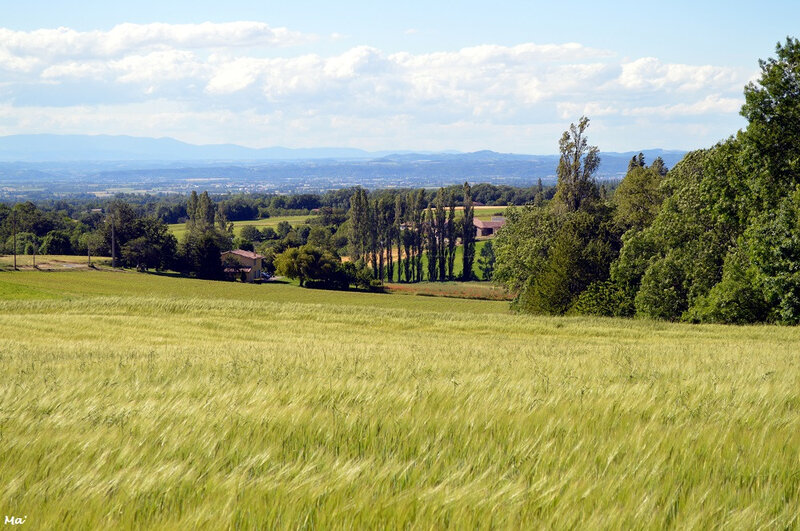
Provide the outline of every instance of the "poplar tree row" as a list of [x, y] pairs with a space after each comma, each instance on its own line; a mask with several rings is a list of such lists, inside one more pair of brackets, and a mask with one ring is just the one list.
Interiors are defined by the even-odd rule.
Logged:
[[441, 188], [432, 202], [423, 189], [397, 194], [393, 197], [388, 195], [370, 199], [366, 191], [360, 188], [351, 196], [350, 221], [350, 236], [351, 258], [358, 264], [371, 267], [374, 279], [403, 282], [435, 281], [456, 280], [454, 269], [458, 239], [464, 247], [461, 279], [467, 280], [471, 278], [475, 252], [475, 228], [473, 224], [474, 213], [469, 183], [464, 183], [463, 216], [456, 221], [456, 203], [454, 194]]

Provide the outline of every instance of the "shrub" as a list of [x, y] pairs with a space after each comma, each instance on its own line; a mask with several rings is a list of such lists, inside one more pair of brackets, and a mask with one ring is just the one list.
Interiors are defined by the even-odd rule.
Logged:
[[599, 281], [593, 283], [577, 297], [568, 313], [575, 314], [607, 316], [627, 316], [633, 314], [634, 311], [633, 302], [622, 287], [612, 281]]
[[742, 324], [767, 320], [768, 306], [762, 291], [756, 287], [755, 272], [750, 263], [747, 254], [740, 246], [727, 254], [724, 265], [722, 280], [711, 289], [707, 296], [700, 297], [687, 314], [687, 319], [694, 322], [715, 322], [735, 324]]
[[685, 274], [679, 261], [672, 252], [663, 258], [656, 260], [648, 267], [642, 279], [640, 289], [635, 298], [636, 313], [658, 319], [673, 320], [679, 319], [688, 306], [688, 295]]

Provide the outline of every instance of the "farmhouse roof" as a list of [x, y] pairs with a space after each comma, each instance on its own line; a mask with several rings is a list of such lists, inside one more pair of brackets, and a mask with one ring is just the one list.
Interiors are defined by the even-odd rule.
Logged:
[[505, 219], [499, 220], [486, 221], [478, 219], [474, 219], [473, 223], [475, 227], [485, 229], [498, 229], [504, 226], [506, 222]]
[[252, 259], [263, 259], [263, 256], [254, 252], [244, 250], [240, 249], [235, 250], [222, 252], [221, 255], [234, 254], [245, 258]]

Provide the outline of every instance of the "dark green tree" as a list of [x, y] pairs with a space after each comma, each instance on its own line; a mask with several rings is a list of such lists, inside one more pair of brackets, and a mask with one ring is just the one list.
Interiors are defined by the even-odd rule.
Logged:
[[657, 174], [662, 177], [666, 176], [668, 170], [662, 158], [659, 156], [654, 160], [652, 166], [651, 164], [651, 169]]
[[56, 230], [49, 232], [42, 240], [40, 251], [41, 254], [57, 255], [67, 255], [72, 254], [73, 250], [69, 235], [66, 231]]
[[492, 280], [496, 260], [493, 243], [489, 239], [483, 246], [480, 251], [477, 263], [482, 275], [482, 279], [487, 281]]
[[414, 235], [413, 239], [414, 255], [414, 277], [416, 282], [422, 281], [423, 277], [423, 267], [422, 260], [426, 229], [425, 228], [425, 211], [426, 197], [424, 189], [420, 189], [415, 193], [413, 214], [414, 220]]
[[394, 224], [393, 231], [395, 239], [393, 243], [397, 249], [397, 281], [401, 283], [403, 272], [406, 276], [405, 281], [409, 282], [408, 273], [409, 269], [408, 264], [408, 250], [406, 249], [405, 261], [403, 255], [405, 239], [404, 238], [404, 226], [406, 219], [406, 196], [399, 192], [395, 197], [395, 205]]
[[757, 174], [754, 191], [758, 201], [757, 209], [761, 210], [777, 204], [779, 197], [800, 183], [800, 40], [788, 36], [785, 43], [776, 45], [776, 57], [759, 61], [761, 76], [758, 81], [749, 83], [744, 89], [745, 103], [740, 113], [749, 121], [746, 134], [746, 146], [749, 150], [748, 158], [752, 161], [751, 171]]
[[455, 215], [456, 211], [455, 204], [455, 196], [452, 190], [448, 192], [447, 202], [449, 206], [448, 213], [448, 218], [446, 224], [447, 258], [447, 280], [455, 280], [454, 270], [454, 266], [456, 255], [456, 238], [457, 240]]
[[435, 216], [433, 228], [435, 251], [435, 256], [437, 263], [437, 272], [436, 276], [439, 281], [445, 281], [447, 278], [447, 246], [446, 242], [447, 228], [446, 216], [447, 214], [446, 193], [444, 188], [440, 188], [437, 194], [435, 204]]
[[463, 186], [463, 193], [464, 197], [462, 225], [461, 229], [463, 250], [462, 269], [462, 280], [467, 281], [471, 279], [475, 254], [476, 229], [474, 225], [474, 209], [472, 199], [472, 192], [469, 183], [465, 182]]
[[434, 211], [433, 206], [429, 205], [427, 211], [426, 220], [424, 228], [425, 234], [425, 244], [427, 264], [428, 281], [434, 281], [438, 280], [438, 254], [437, 231], [435, 226], [436, 218]]
[[624, 232], [630, 229], [641, 230], [650, 225], [658, 212], [664, 197], [661, 187], [662, 177], [659, 172], [652, 168], [636, 166], [631, 169], [620, 183], [614, 194], [616, 205], [615, 220]]

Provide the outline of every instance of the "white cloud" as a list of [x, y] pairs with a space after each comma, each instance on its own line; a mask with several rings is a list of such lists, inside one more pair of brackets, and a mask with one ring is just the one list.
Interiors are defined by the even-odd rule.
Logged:
[[60, 63], [46, 68], [40, 73], [43, 80], [53, 80], [76, 79], [86, 78], [101, 79], [111, 72], [111, 67], [107, 64], [92, 62], [73, 62]]
[[212, 94], [229, 94], [237, 92], [246, 88], [255, 82], [259, 65], [262, 61], [256, 59], [246, 58], [239, 58], [231, 61], [222, 63], [216, 70], [207, 85], [206, 90]]
[[[495, 140], [520, 141], [519, 135], [538, 137], [538, 126], [549, 130], [586, 114], [595, 120], [595, 131], [602, 131], [605, 124], [655, 119], [676, 123], [691, 116], [735, 116], [741, 103], [741, 88], [751, 74], [723, 66], [671, 64], [650, 57], [620, 61], [615, 54], [574, 43], [559, 44], [479, 45], [451, 51], [388, 53], [371, 46], [355, 46], [338, 53], [302, 53], [277, 47], [305, 42], [310, 36], [256, 22], [237, 22], [225, 24], [122, 24], [106, 32], [80, 32], [66, 28], [18, 32], [0, 28], [0, 101], [7, 102], [0, 124], [6, 131], [23, 130], [148, 134], [150, 126], [164, 129], [160, 133], [203, 142], [238, 141], [247, 138], [295, 138], [295, 145], [342, 143], [341, 138], [357, 139], [363, 147], [388, 148], [392, 138], [440, 143], [452, 138], [467, 143], [470, 134], [478, 144], [483, 130]], [[60, 87], [69, 87], [73, 105], [64, 102]]]
[[5, 70], [9, 72], [30, 72], [34, 70], [43, 63], [40, 59], [33, 57], [21, 57], [11, 53], [4, 49], [0, 44], [0, 70]]
[[595, 118], [610, 115], [619, 114], [620, 110], [612, 105], [608, 105], [596, 102], [589, 102], [584, 104], [571, 102], [558, 102], [556, 106], [560, 117], [565, 120], [574, 120], [578, 117], [583, 116], [587, 116]]
[[378, 73], [388, 66], [388, 62], [382, 55], [380, 51], [374, 48], [363, 46], [351, 49], [343, 54], [329, 59], [325, 61], [324, 73], [328, 76], [337, 79], [348, 78], [352, 78], [358, 75], [366, 75]]
[[744, 102], [744, 98], [726, 98], [716, 94], [708, 96], [702, 100], [691, 103], [681, 103], [675, 104], [644, 107], [637, 107], [625, 110], [624, 114], [630, 116], [658, 116], [665, 117], [692, 116], [722, 113], [735, 114], [740, 110]]
[[742, 72], [734, 68], [706, 65], [700, 66], [681, 64], [669, 64], [652, 57], [646, 57], [627, 63], [622, 64], [622, 72], [618, 80], [621, 85], [628, 89], [644, 89], [689, 91], [707, 88], [730, 88], [732, 84], [741, 82]]
[[283, 28], [273, 28], [262, 22], [241, 21], [226, 23], [176, 24], [153, 23], [149, 24], [120, 24], [107, 31], [96, 31], [80, 32], [70, 28], [42, 29], [26, 32], [0, 28], [0, 50], [11, 56], [21, 58], [25, 57], [59, 59], [79, 58], [83, 59], [119, 57], [129, 53], [140, 53], [144, 50], [171, 48], [190, 49], [268, 46], [289, 46], [304, 43], [314, 37]]

